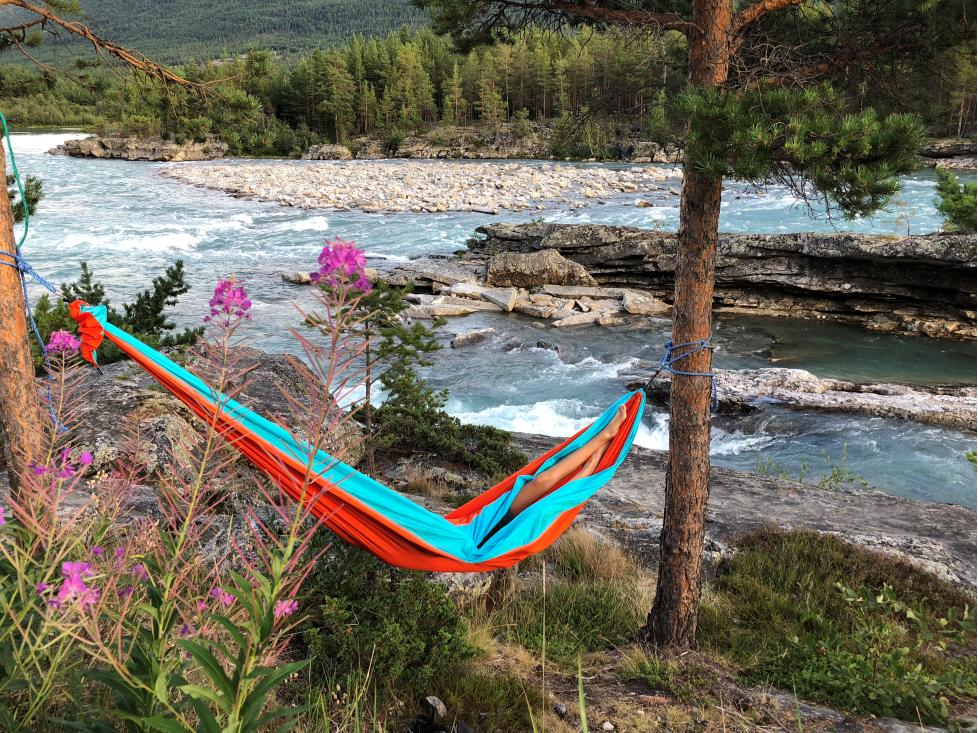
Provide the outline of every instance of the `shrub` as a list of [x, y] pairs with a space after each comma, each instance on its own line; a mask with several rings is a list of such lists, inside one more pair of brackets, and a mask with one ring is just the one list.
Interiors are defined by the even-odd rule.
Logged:
[[[46, 344], [52, 332], [61, 330], [77, 335], [77, 323], [71, 318], [67, 302], [79, 299], [91, 305], [106, 305], [108, 322], [155, 348], [193, 344], [203, 331], [203, 327], [194, 329], [186, 328], [183, 334], [172, 335], [175, 325], [168, 320], [163, 310], [177, 304], [179, 296], [187, 293], [191, 287], [184, 282], [183, 260], [177, 260], [162, 276], [154, 279], [152, 289], [138, 293], [135, 302], [123, 306], [123, 314], [118, 313], [111, 305], [101, 284], [93, 281], [93, 272], [89, 270], [86, 262], [81, 263], [82, 274], [78, 281], [61, 285], [60, 298], [53, 303], [48, 294], [41, 295], [36, 304], [33, 315], [42, 339]], [[97, 352], [100, 365], [113, 363], [126, 358], [121, 349], [105, 339]], [[45, 361], [39, 344], [31, 343], [35, 366], [40, 369]]]
[[406, 137], [406, 133], [399, 127], [394, 126], [390, 128], [386, 133], [383, 140], [385, 149], [388, 155], [392, 157], [396, 155], [401, 145], [404, 141]]
[[421, 573], [388, 566], [368, 553], [340, 542], [334, 542], [305, 585], [304, 609], [310, 619], [303, 629], [303, 639], [313, 660], [312, 673], [317, 684], [357, 684], [369, 673], [369, 685], [376, 689], [385, 704], [390, 694], [424, 692], [437, 677], [445, 677], [475, 652], [468, 643], [467, 624], [447, 595], [444, 585], [427, 582]]
[[943, 230], [950, 232], [974, 232], [978, 230], [978, 186], [976, 182], [961, 184], [955, 174], [941, 168], [936, 168], [938, 182], [936, 190], [939, 198], [933, 201], [937, 209], [944, 217]]
[[[928, 598], [921, 617], [932, 627], [955, 608], [961, 611], [972, 601], [966, 593], [934, 575], [895, 558], [856, 547], [835, 536], [805, 530], [783, 531], [772, 527], [749, 532], [736, 541], [737, 553], [722, 561], [710, 595], [700, 610], [700, 644], [713, 655], [727, 660], [745, 681], [790, 690], [796, 685], [798, 695], [813, 701], [829, 701], [844, 707], [852, 703], [835, 695], [814, 677], [828, 669], [823, 655], [812, 655], [788, 641], [794, 637], [805, 639], [809, 633], [817, 637], [822, 631], [818, 618], [831, 623], [842, 638], [856, 634], [862, 619], [859, 612], [837, 589], [834, 582], [843, 577], [851, 587], [881, 588], [888, 584], [897, 597], [913, 607]], [[954, 662], [944, 654], [936, 655], [923, 648], [912, 648], [908, 657], [939, 676]], [[917, 639], [917, 631], [910, 629], [910, 639]]]
[[[843, 701], [846, 709], [865, 714], [879, 714], [913, 720], [917, 715], [921, 721], [946, 725], [949, 717], [946, 695], [974, 694], [974, 675], [952, 667], [937, 675], [924, 668], [924, 664], [911, 656], [911, 648], [919, 652], [930, 646], [946, 650], [948, 642], [962, 644], [967, 641], [965, 631], [975, 634], [974, 612], [966, 606], [962, 618], [952, 607], [947, 618], [938, 618], [935, 630], [927, 622], [922, 599], [914, 609], [899, 601], [891, 586], [885, 584], [878, 596], [863, 586], [858, 593], [837, 582], [836, 587], [858, 616], [851, 634], [841, 634], [832, 621], [816, 616], [817, 634], [808, 633], [802, 641], [796, 635], [790, 639], [791, 645], [821, 662], [825, 669], [814, 671], [808, 668], [802, 672], [803, 679], [826, 686], [832, 699]], [[909, 631], [911, 625], [916, 627], [913, 640]]]

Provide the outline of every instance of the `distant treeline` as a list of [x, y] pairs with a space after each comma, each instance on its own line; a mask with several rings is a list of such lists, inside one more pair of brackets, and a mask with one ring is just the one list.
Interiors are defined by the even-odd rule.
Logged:
[[[625, 134], [661, 142], [678, 131], [670, 117], [670, 100], [685, 84], [685, 45], [679, 34], [625, 36], [617, 32], [582, 31], [562, 34], [529, 31], [515, 41], [457, 54], [448, 40], [426, 29], [413, 33], [406, 27], [383, 38], [355, 35], [347, 45], [313, 53], [290, 66], [277, 62], [270, 52], [252, 50], [240, 56], [187, 64], [175, 70], [189, 80], [210, 84], [211, 93], [202, 97], [178, 88], [163, 89], [157, 82], [95, 75], [86, 80], [87, 86], [35, 75], [19, 66], [0, 67], [0, 108], [14, 125], [96, 125], [102, 132], [200, 139], [215, 133], [229, 144], [231, 154], [295, 155], [320, 142], [351, 144], [358, 135], [373, 134], [395, 143], [406, 134], [441, 125], [476, 125], [492, 128], [506, 121], [526, 126], [530, 121], [560, 119], [563, 138], [584, 134], [610, 139]], [[928, 123], [957, 124], [963, 109], [961, 94], [974, 94], [964, 78], [959, 91], [939, 89], [926, 102], [924, 114]], [[974, 118], [974, 104], [969, 101], [969, 117]]]

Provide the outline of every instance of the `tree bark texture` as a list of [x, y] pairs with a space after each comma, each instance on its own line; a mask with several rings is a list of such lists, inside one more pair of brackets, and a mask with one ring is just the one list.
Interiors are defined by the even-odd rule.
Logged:
[[[0, 435], [3, 439], [3, 455], [7, 467], [11, 489], [15, 491], [19, 488], [18, 471], [23, 469], [32, 457], [37, 434], [39, 409], [26, 315], [26, 305], [19, 270], [4, 263], [0, 268]], [[11, 205], [5, 189], [0, 193], [0, 249], [5, 253], [16, 254], [16, 248]], [[0, 150], [0, 181], [6, 181], [5, 157]], [[0, 262], [13, 263], [12, 257], [0, 253]]]
[[[706, 513], [709, 491], [710, 409], [713, 385], [708, 377], [673, 374], [671, 379], [669, 451], [656, 597], [641, 638], [657, 645], [687, 648], [696, 648]], [[676, 271], [672, 342], [678, 344], [702, 341], [710, 335], [722, 182], [695, 172], [695, 163], [687, 154], [682, 193]], [[690, 35], [689, 83], [699, 87], [715, 86], [725, 81], [732, 49], [730, 27], [733, 13], [730, 0], [695, 0], [693, 20], [699, 30]], [[677, 362], [673, 368], [686, 372], [710, 373], [713, 351], [704, 348]], [[673, 357], [692, 351], [692, 346], [673, 351]]]

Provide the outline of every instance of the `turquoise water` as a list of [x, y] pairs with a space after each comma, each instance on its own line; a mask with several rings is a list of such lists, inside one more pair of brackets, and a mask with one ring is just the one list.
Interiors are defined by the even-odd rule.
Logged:
[[[281, 282], [281, 273], [312, 269], [325, 236], [353, 239], [372, 257], [400, 261], [417, 254], [449, 253], [462, 247], [476, 226], [491, 220], [525, 221], [536, 214], [489, 216], [468, 213], [388, 215], [305, 211], [241, 200], [159, 178], [160, 164], [74, 159], [42, 155], [65, 135], [15, 135], [14, 143], [20, 169], [43, 178], [46, 193], [23, 253], [53, 283], [77, 278], [79, 261], [86, 260], [117, 304], [132, 298], [177, 257], [185, 260], [191, 291], [174, 311], [179, 326], [199, 324], [216, 281], [232, 273], [246, 280], [254, 307], [254, 333], [263, 349], [295, 352], [296, 346], [283, 327], [299, 323], [293, 302], [309, 303], [305, 290]], [[442, 351], [427, 375], [435, 385], [451, 389], [449, 410], [464, 420], [553, 435], [568, 435], [621, 395], [620, 376], [641, 361], [657, 359], [668, 336], [668, 322], [620, 335], [594, 328], [563, 334], [533, 329], [529, 318], [511, 315], [476, 314], [450, 322], [443, 337], [486, 325], [497, 329], [498, 337], [476, 348]], [[796, 472], [803, 455], [816, 479], [827, 464], [822, 451], [837, 459], [845, 448], [854, 471], [882, 490], [899, 495], [976, 506], [975, 475], [963, 454], [975, 444], [974, 436], [905, 422], [791, 411], [773, 407], [747, 422], [720, 421], [714, 431], [714, 461], [724, 465], [753, 469], [757, 451]], [[849, 326], [771, 318], [725, 317], [717, 325], [717, 367], [784, 365], [808, 369], [819, 375], [894, 382], [975, 384], [975, 345], [873, 333]], [[769, 188], [762, 196], [735, 186], [724, 194], [721, 230], [751, 232], [852, 230], [893, 233], [898, 225], [880, 219], [844, 223], [809, 218], [796, 202]], [[609, 223], [673, 229], [678, 221], [677, 197], [665, 197], [656, 208], [636, 209], [625, 197], [588, 209], [547, 211], [550, 221]], [[937, 230], [941, 222], [932, 205], [935, 177], [931, 170], [908, 177], [904, 194], [914, 234]], [[638, 443], [651, 447], [666, 448], [666, 415], [650, 407]], [[532, 346], [543, 337], [561, 345], [560, 353]], [[526, 348], [506, 349], [510, 341], [527, 344]], [[32, 284], [32, 298], [43, 291]], [[302, 164], [276, 161], [266, 165]]]

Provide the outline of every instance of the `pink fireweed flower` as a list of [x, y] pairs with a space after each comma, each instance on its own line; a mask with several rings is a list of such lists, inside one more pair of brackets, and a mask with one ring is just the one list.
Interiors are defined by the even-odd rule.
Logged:
[[215, 598], [226, 607], [230, 607], [234, 603], [235, 599], [233, 595], [219, 588], [213, 588], [210, 595]]
[[218, 318], [228, 324], [233, 317], [248, 320], [252, 316], [248, 312], [252, 306], [243, 286], [243, 281], [235, 281], [233, 278], [229, 280], [221, 280], [215, 288], [214, 296], [209, 302], [211, 309], [211, 314], [203, 319], [205, 323]]
[[280, 619], [293, 613], [298, 609], [298, 602], [294, 600], [290, 601], [280, 601], [275, 605], [273, 613], [276, 620]]
[[148, 574], [145, 569], [144, 565], [138, 564], [133, 566], [130, 574], [138, 575], [141, 580], [148, 580]]
[[203, 612], [206, 608], [206, 603], [203, 601], [198, 601], [197, 604], [198, 611]]
[[122, 598], [128, 597], [134, 593], [134, 588], [131, 586], [129, 586], [123, 590], [117, 591], [117, 595]]
[[66, 578], [57, 596], [62, 603], [70, 602], [82, 596], [88, 589], [83, 580], [80, 574], [78, 575], [71, 575]]
[[36, 583], [36, 594], [41, 595], [50, 588], [50, 585], [42, 582]]
[[83, 451], [78, 461], [83, 465], [88, 466], [92, 464], [93, 460], [91, 453], [88, 451]]
[[28, 465], [28, 468], [32, 471], [35, 476], [41, 476], [45, 474], [49, 469], [45, 466], [41, 465], [32, 460]]
[[62, 576], [68, 578], [75, 576], [82, 577], [91, 577], [95, 574], [91, 570], [90, 564], [86, 562], [64, 562], [62, 565]]
[[103, 556], [104, 552], [103, 548], [99, 546], [100, 547], [97, 547], [93, 548], [92, 553], [101, 559]]
[[54, 331], [51, 335], [48, 345], [45, 347], [48, 352], [75, 353], [79, 352], [80, 342], [66, 331]]
[[366, 277], [365, 271], [366, 267], [365, 253], [355, 246], [353, 242], [338, 239], [333, 242], [326, 240], [326, 245], [323, 249], [318, 259], [320, 270], [310, 273], [311, 282], [315, 284], [322, 282], [331, 287], [338, 287], [347, 283], [365, 294], [371, 290], [371, 286]]

